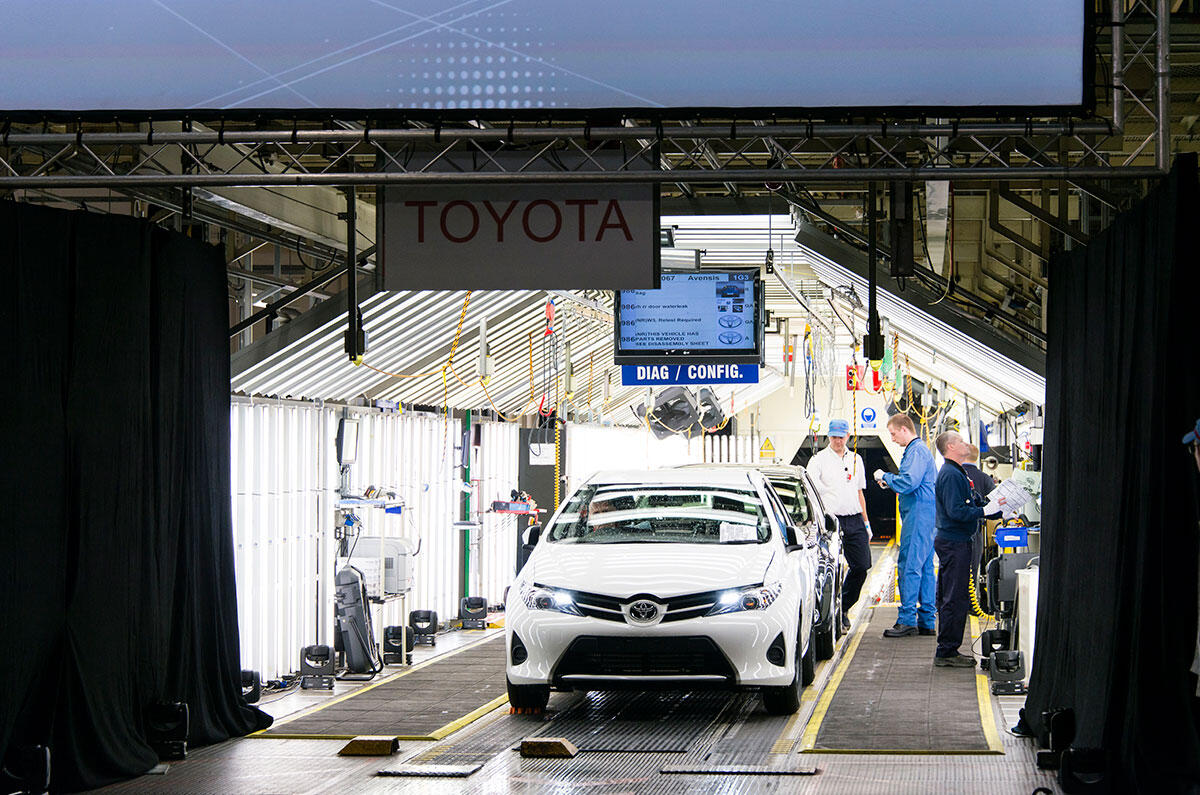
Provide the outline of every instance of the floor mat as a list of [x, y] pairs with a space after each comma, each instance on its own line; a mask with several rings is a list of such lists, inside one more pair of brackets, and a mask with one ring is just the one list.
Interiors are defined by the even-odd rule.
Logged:
[[252, 736], [307, 739], [347, 739], [360, 735], [392, 735], [407, 739], [439, 739], [502, 704], [507, 699], [505, 677], [505, 642], [502, 634], [418, 665], [376, 683], [370, 684], [288, 719], [281, 720], [271, 727]]
[[871, 621], [852, 640], [852, 650], [840, 666], [816, 710], [801, 747], [807, 752], [951, 754], [960, 753], [1002, 753], [994, 724], [985, 678], [974, 668], [942, 668], [932, 665], [937, 640], [932, 635], [885, 639], [881, 632], [896, 623], [896, 606], [876, 607]]

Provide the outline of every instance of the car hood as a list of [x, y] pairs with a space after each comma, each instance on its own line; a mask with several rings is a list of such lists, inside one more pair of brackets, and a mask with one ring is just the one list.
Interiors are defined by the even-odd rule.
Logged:
[[761, 583], [776, 550], [773, 544], [754, 544], [732, 545], [661, 543], [637, 544], [577, 544], [547, 543], [530, 559], [529, 581], [542, 585], [624, 598], [643, 593], [665, 598], [686, 594]]

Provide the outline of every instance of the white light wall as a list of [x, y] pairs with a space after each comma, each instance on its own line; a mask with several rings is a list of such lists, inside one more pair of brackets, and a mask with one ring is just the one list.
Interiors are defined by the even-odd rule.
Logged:
[[231, 409], [233, 527], [242, 668], [257, 670], [267, 679], [297, 669], [300, 648], [319, 641], [318, 563], [327, 550], [323, 532], [332, 523], [331, 493], [322, 460], [330, 453], [322, 441], [333, 437], [328, 431], [331, 413], [306, 404], [279, 403], [253, 405], [235, 402]]
[[490, 605], [502, 604], [504, 589], [512, 582], [515, 572], [518, 517], [512, 514], [490, 513], [488, 509], [494, 500], [510, 500], [512, 490], [518, 486], [519, 428], [511, 423], [484, 422], [480, 427], [480, 444], [472, 456], [471, 479], [474, 486], [472, 497], [472, 517], [481, 523], [471, 551], [471, 594], [486, 597]]
[[[269, 679], [297, 669], [300, 648], [313, 643], [332, 644], [334, 559], [337, 551], [333, 540], [338, 472], [333, 442], [342, 408], [319, 408], [312, 404], [277, 401], [251, 403], [236, 399], [231, 407], [233, 524], [242, 665]], [[414, 559], [414, 588], [407, 598], [373, 606], [377, 627], [405, 623], [409, 609], [435, 609], [443, 620], [456, 616], [462, 581], [462, 531], [452, 526], [459, 516], [460, 459], [454, 447], [460, 444], [461, 422], [428, 415], [350, 409], [360, 423], [359, 458], [352, 468], [352, 490], [360, 494], [368, 484], [394, 491], [406, 504], [401, 515], [386, 514], [381, 508], [357, 508], [364, 534], [407, 538], [418, 552]]]

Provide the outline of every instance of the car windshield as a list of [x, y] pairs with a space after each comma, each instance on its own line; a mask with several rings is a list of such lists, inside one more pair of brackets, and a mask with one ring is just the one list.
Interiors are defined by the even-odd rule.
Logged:
[[770, 539], [770, 527], [762, 501], [757, 493], [748, 489], [700, 486], [644, 486], [623, 484], [584, 487], [572, 497], [547, 531], [547, 541], [568, 543], [666, 543], [715, 544], [762, 543]]

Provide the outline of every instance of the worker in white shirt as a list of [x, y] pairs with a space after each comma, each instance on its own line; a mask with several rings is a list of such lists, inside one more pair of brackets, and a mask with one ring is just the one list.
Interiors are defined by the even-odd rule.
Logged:
[[810, 460], [807, 469], [815, 484], [827, 509], [838, 517], [843, 537], [842, 547], [849, 569], [842, 591], [842, 627], [849, 630], [848, 610], [858, 601], [862, 587], [872, 563], [869, 542], [872, 537], [863, 490], [866, 482], [862, 457], [847, 448], [846, 442], [850, 425], [845, 419], [832, 419], [828, 429], [828, 446], [814, 455]]

